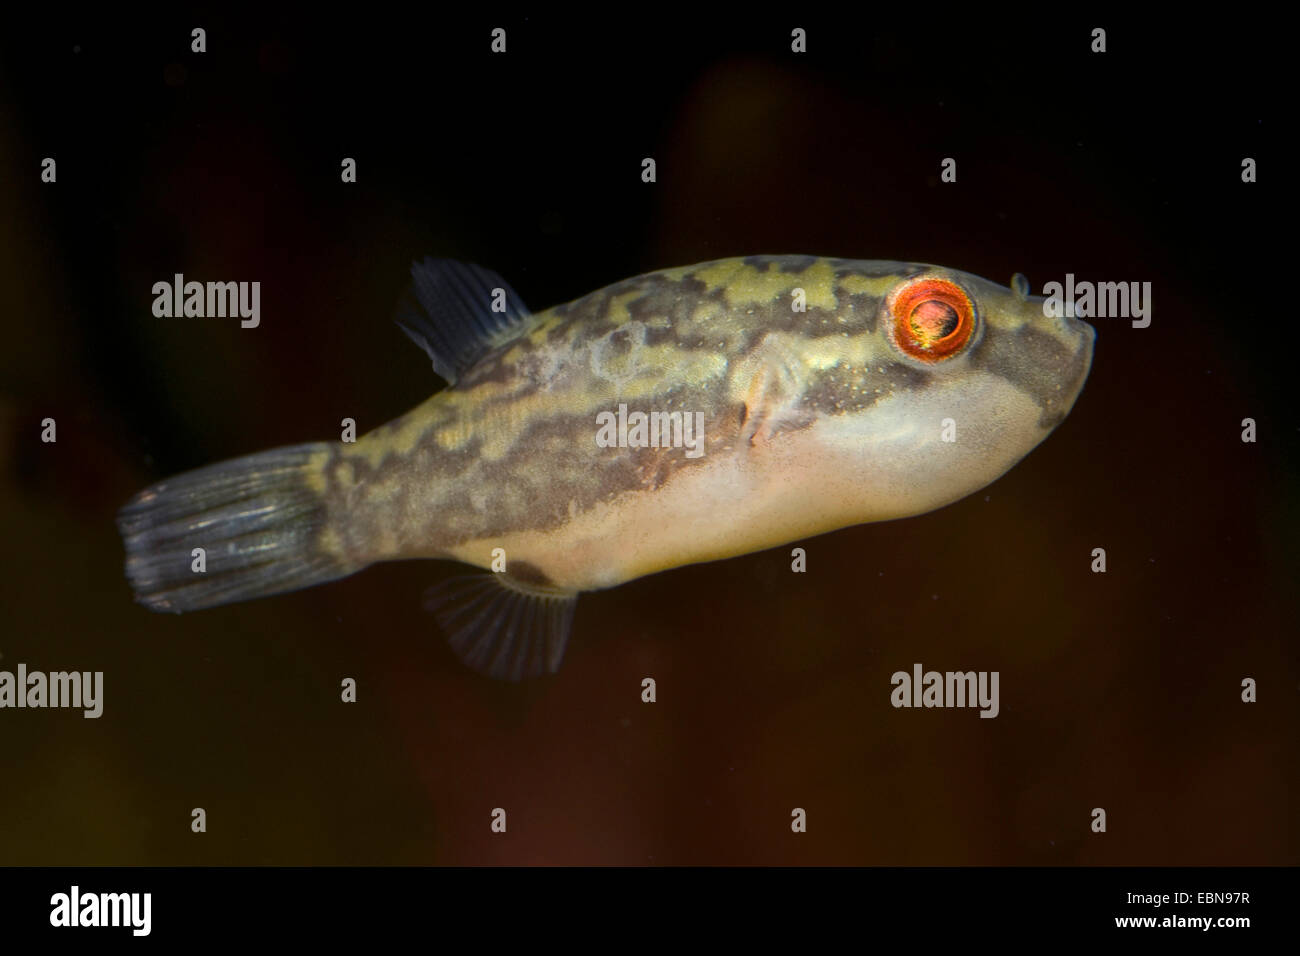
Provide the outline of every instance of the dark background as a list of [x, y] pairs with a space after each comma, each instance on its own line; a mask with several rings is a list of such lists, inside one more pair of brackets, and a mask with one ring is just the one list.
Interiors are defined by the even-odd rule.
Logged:
[[[1300, 861], [1296, 800], [1300, 667], [1296, 651], [1297, 499], [1292, 236], [1276, 185], [1290, 172], [1272, 145], [1283, 66], [1268, 24], [1136, 22], [1130, 15], [951, 18], [861, 6], [856, 13], [707, 15], [640, 6], [577, 21], [515, 14], [236, 19], [204, 12], [109, 26], [71, 14], [10, 29], [0, 46], [0, 668], [103, 670], [105, 715], [94, 722], [73, 711], [0, 710], [0, 864], [368, 863], [1294, 864]], [[177, 617], [152, 615], [132, 603], [113, 513], [140, 486], [179, 471], [282, 444], [335, 438], [345, 415], [365, 431], [410, 409], [441, 384], [390, 319], [412, 259], [433, 253], [498, 269], [536, 310], [652, 269], [757, 252], [932, 261], [995, 279], [1152, 281], [1152, 327], [1101, 318], [1092, 375], [1072, 414], [1044, 445], [988, 489], [928, 516], [840, 531], [808, 542], [809, 573], [791, 575], [788, 548], [660, 574], [581, 599], [566, 662], [557, 676], [521, 686], [494, 683], [461, 668], [420, 606], [423, 589], [456, 570], [451, 564], [385, 564], [319, 589]], [[919, 661], [928, 668], [1001, 671], [1001, 714], [891, 708], [889, 675]], [[151, 285], [175, 274], [262, 283], [262, 323], [153, 317]], [[1109, 53], [1089, 54], [1090, 29], [1107, 27]], [[508, 809], [509, 834], [489, 833], [491, 808]], [[491, 27], [508, 29], [508, 54], [489, 53]], [[359, 183], [339, 183], [341, 157], [357, 158]], [[792, 27], [808, 29], [808, 54], [789, 52]], [[658, 679], [659, 703], [640, 703], [642, 677]], [[58, 184], [38, 181], [43, 156], [58, 160]], [[1260, 183], [1241, 183], [1242, 157], [1258, 159]], [[342, 678], [358, 680], [359, 703], [339, 703]], [[191, 27], [207, 28], [207, 54], [190, 53]], [[1089, 572], [1092, 548], [1107, 548], [1109, 573]], [[808, 809], [809, 833], [789, 832], [794, 806]], [[207, 809], [208, 833], [190, 833], [190, 808]], [[43, 417], [57, 418], [58, 444], [39, 442]], [[958, 183], [938, 182], [945, 156], [958, 159]], [[1259, 681], [1259, 703], [1239, 702], [1245, 676]], [[1108, 833], [1090, 833], [1091, 808], [1107, 809]], [[1258, 444], [1240, 442], [1242, 418], [1258, 420]], [[640, 181], [645, 156], [657, 159], [658, 183]]]

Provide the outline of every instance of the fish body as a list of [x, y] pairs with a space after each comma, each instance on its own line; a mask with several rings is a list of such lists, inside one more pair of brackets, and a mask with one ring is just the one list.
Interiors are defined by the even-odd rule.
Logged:
[[[183, 610], [318, 583], [384, 560], [442, 557], [500, 572], [449, 590], [433, 602], [462, 657], [480, 669], [511, 678], [555, 669], [562, 654], [575, 595], [674, 567], [747, 553], [852, 525], [925, 513], [987, 486], [1033, 449], [1068, 414], [1089, 372], [1094, 333], [1082, 320], [1045, 316], [1040, 299], [962, 272], [925, 264], [796, 256], [753, 256], [655, 272], [625, 280], [543, 312], [528, 314], [504, 280], [477, 267], [432, 260], [414, 269], [419, 310], [403, 325], [452, 385], [356, 442], [297, 446], [210, 467], [148, 489], [122, 511], [129, 575], [142, 602], [161, 610]], [[206, 536], [227, 549], [231, 575], [199, 579], [158, 563], [182, 558]], [[258, 544], [231, 544], [222, 527]]]

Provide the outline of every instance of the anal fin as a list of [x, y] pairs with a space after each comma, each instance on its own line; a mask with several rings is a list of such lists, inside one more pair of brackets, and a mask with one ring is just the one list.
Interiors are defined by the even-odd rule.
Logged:
[[560, 666], [571, 629], [578, 592], [523, 582], [502, 573], [455, 576], [428, 590], [424, 606], [434, 614], [458, 658], [474, 671], [499, 679], [517, 681], [555, 672]]

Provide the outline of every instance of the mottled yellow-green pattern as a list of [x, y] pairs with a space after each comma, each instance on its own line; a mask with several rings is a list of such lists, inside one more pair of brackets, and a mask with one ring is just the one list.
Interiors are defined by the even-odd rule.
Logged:
[[[762, 255], [640, 275], [535, 315], [518, 337], [495, 348], [451, 386], [403, 417], [349, 445], [331, 445], [321, 460], [318, 480], [332, 515], [319, 547], [352, 563], [416, 556], [451, 556], [487, 567], [493, 547], [503, 547], [539, 580], [577, 589], [607, 585], [667, 567], [736, 554], [847, 524], [927, 511], [988, 484], [1038, 443], [1067, 413], [1086, 376], [1091, 354], [1092, 330], [1076, 320], [1044, 318], [1039, 302], [973, 276], [923, 264]], [[932, 366], [901, 354], [887, 333], [883, 303], [897, 284], [919, 276], [943, 277], [960, 285], [977, 307], [977, 328], [962, 353]], [[678, 448], [601, 448], [596, 443], [596, 416], [621, 404], [632, 410], [702, 412], [705, 420], [705, 455], [691, 460]], [[939, 442], [941, 421], [956, 421], [958, 441]]]

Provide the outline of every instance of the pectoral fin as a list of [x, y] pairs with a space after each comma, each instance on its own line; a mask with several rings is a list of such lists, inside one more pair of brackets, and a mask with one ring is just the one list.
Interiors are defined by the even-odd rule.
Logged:
[[555, 672], [560, 666], [571, 629], [578, 592], [518, 581], [503, 572], [454, 577], [432, 588], [426, 595], [425, 607], [434, 614], [459, 659], [471, 669], [494, 678], [515, 681]]
[[782, 431], [803, 427], [812, 421], [812, 416], [798, 406], [805, 387], [803, 370], [798, 357], [786, 346], [768, 336], [760, 345], [744, 370], [749, 377], [743, 400], [743, 417], [741, 423], [741, 440], [750, 447], [761, 447]]

